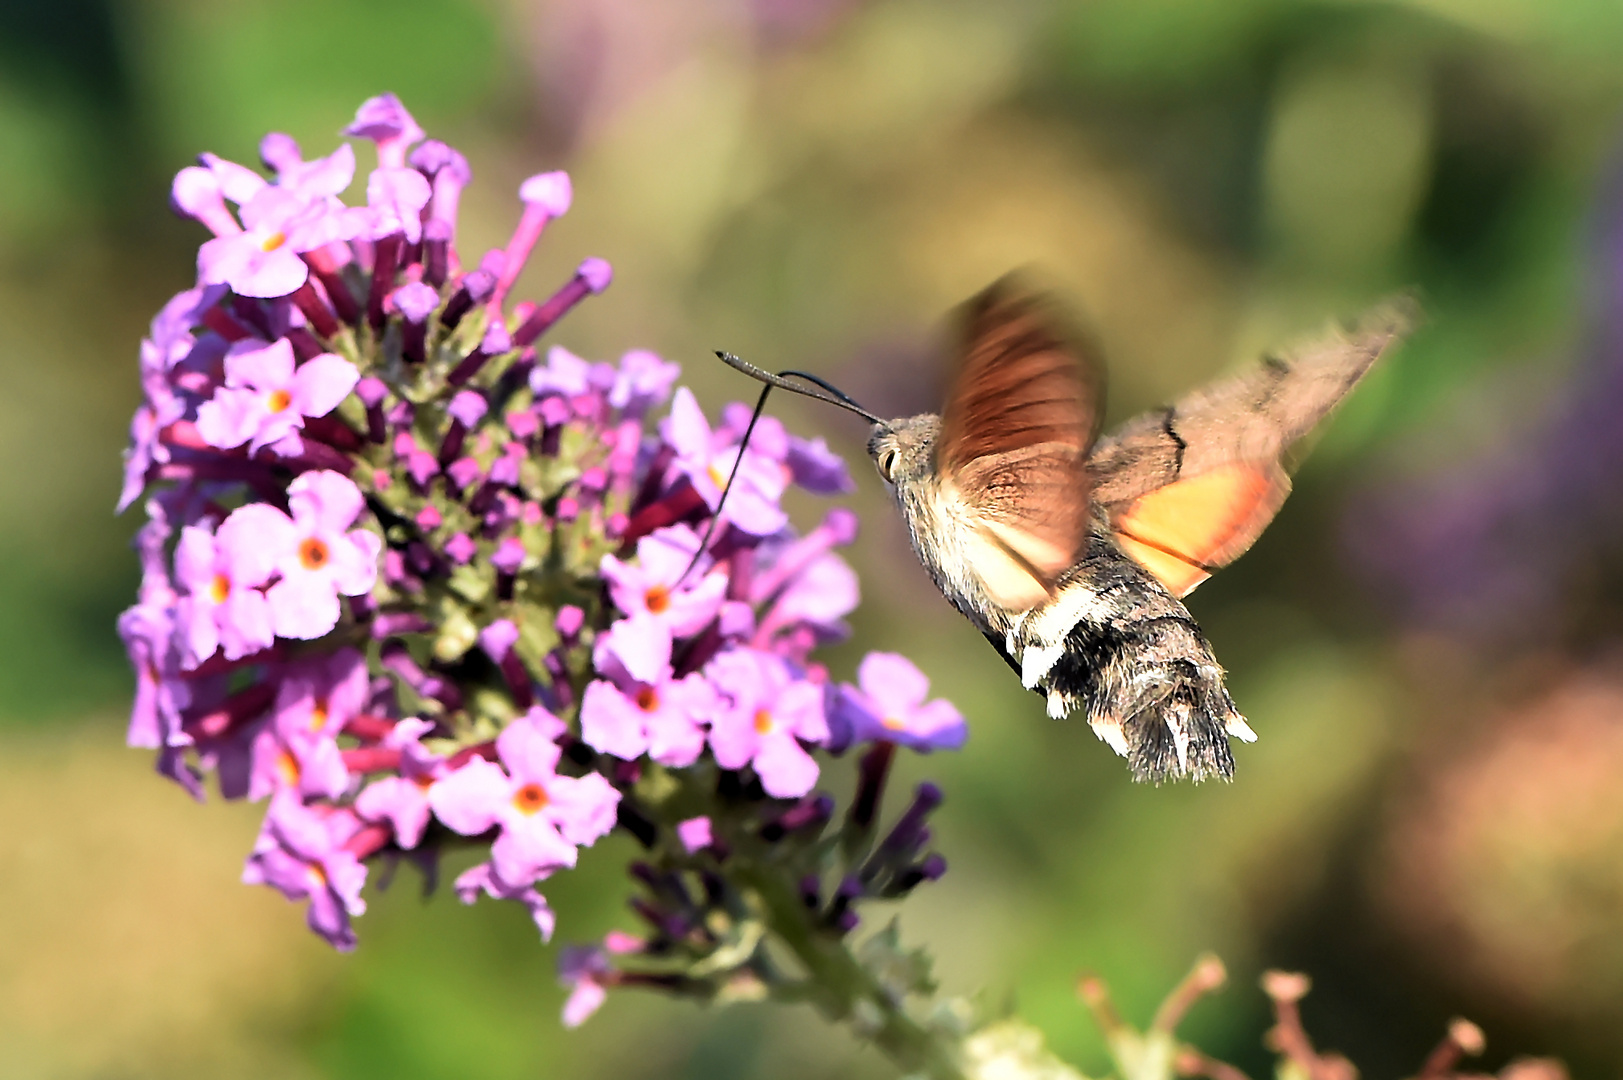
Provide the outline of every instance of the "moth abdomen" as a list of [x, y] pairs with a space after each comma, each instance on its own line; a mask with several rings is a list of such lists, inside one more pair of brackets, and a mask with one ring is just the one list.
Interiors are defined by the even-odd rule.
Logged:
[[1046, 694], [1049, 714], [1058, 719], [1081, 709], [1095, 733], [1127, 760], [1136, 778], [1155, 782], [1180, 777], [1233, 776], [1229, 737], [1256, 738], [1228, 695], [1209, 644], [1183, 605], [1104, 536], [1095, 535], [1084, 558], [1061, 580], [1053, 600], [1023, 617], [1010, 635], [1026, 684]]

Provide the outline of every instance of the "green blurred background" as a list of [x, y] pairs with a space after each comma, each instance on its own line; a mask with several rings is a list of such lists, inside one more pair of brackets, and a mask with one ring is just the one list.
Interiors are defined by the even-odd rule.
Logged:
[[[1410, 1072], [1456, 1012], [1488, 1028], [1491, 1064], [1516, 1051], [1564, 1055], [1581, 1077], [1623, 1071], [1623, 687], [1613, 656], [1623, 623], [1623, 297], [1613, 161], [1623, 130], [1623, 7], [1614, 0], [1048, 0], [539, 0], [5, 0], [0, 9], [0, 432], [0, 748], [0, 1077], [818, 1077], [888, 1075], [885, 1062], [803, 1012], [757, 1005], [710, 1011], [628, 992], [575, 1034], [559, 1029], [552, 959], [519, 909], [420, 899], [413, 875], [371, 899], [356, 955], [334, 956], [275, 895], [235, 884], [259, 809], [190, 802], [120, 738], [131, 683], [112, 625], [134, 593], [133, 520], [111, 517], [144, 324], [166, 296], [191, 283], [199, 228], [166, 212], [168, 177], [203, 149], [248, 163], [264, 130], [286, 130], [324, 154], [363, 97], [389, 89], [473, 163], [461, 246], [472, 254], [504, 241], [522, 176], [567, 167], [577, 194], [519, 287], [543, 294], [589, 253], [615, 263], [615, 286], [569, 319], [555, 340], [596, 358], [644, 345], [680, 361], [710, 409], [748, 390], [706, 356], [723, 346], [763, 364], [820, 370], [882, 415], [934, 407], [942, 313], [1002, 272], [1031, 263], [1084, 310], [1109, 356], [1115, 420], [1404, 287], [1419, 287], [1430, 321], [1348, 404], [1297, 477], [1297, 493], [1253, 552], [1191, 598], [1261, 742], [1239, 749], [1235, 784], [1145, 788], [1079, 722], [1053, 723], [919, 571], [869, 469], [857, 468], [866, 531], [851, 553], [867, 590], [853, 641], [829, 654], [842, 677], [868, 647], [908, 651], [972, 720], [967, 749], [906, 765], [947, 788], [937, 834], [953, 870], [906, 905], [905, 936], [934, 946], [946, 990], [1013, 1006], [1076, 1063], [1099, 1070], [1103, 1051], [1072, 993], [1078, 971], [1097, 970], [1140, 1020], [1201, 949], [1220, 952], [1236, 978], [1185, 1027], [1210, 1053], [1264, 1074], [1262, 968], [1310, 970], [1309, 1030], [1378, 1076]], [[549, 887], [565, 941], [625, 925], [622, 841], [610, 840]], [[801, 433], [821, 432], [860, 466], [862, 430], [846, 414], [779, 403]]]

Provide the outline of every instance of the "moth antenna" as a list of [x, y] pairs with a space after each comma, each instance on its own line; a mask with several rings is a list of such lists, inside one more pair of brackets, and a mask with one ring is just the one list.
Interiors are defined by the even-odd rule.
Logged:
[[[775, 375], [753, 365], [732, 354], [717, 350], [717, 357], [733, 368], [771, 387], [775, 387], [831, 404], [861, 416], [871, 423], [884, 423], [885, 421], [864, 409], [848, 396], [821, 378], [803, 372], [788, 370]], [[789, 381], [787, 376], [793, 376], [813, 383], [828, 393], [819, 393]]]
[[680, 586], [693, 569], [708, 548], [720, 519], [721, 513], [734, 482], [756, 425], [763, 412], [768, 397], [775, 384], [768, 382], [763, 388], [746, 429], [740, 441], [738, 453], [704, 534], [693, 557], [675, 585]]

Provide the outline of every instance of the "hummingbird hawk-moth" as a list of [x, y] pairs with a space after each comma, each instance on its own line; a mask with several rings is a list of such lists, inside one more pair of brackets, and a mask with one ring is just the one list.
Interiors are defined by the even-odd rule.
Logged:
[[[1096, 735], [1122, 756], [1138, 780], [1233, 775], [1230, 737], [1249, 742], [1257, 738], [1226, 691], [1222, 668], [1181, 599], [1214, 572], [1242, 554], [1275, 516], [1291, 487], [1283, 458], [1344, 396], [1409, 326], [1404, 304], [1379, 309], [1357, 326], [1152, 410], [1099, 438], [1103, 391], [1091, 350], [1082, 348], [1051, 300], [1005, 277], [963, 305], [956, 365], [941, 412], [888, 421], [873, 415], [824, 381], [797, 371], [773, 376], [724, 353], [718, 356], [760, 380], [856, 411], [872, 423], [868, 451], [903, 515], [914, 550], [944, 596], [977, 627], [1028, 688], [1043, 694], [1054, 719], [1082, 709]], [[827, 395], [787, 381], [786, 375], [816, 383]]]

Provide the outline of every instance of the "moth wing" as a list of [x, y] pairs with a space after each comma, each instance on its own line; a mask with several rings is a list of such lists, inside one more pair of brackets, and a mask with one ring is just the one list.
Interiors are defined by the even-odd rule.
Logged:
[[1405, 335], [1415, 319], [1412, 303], [1395, 303], [1376, 310], [1355, 329], [1326, 336], [1287, 358], [1267, 358], [1260, 367], [1193, 392], [1173, 405], [1141, 415], [1101, 440], [1088, 463], [1094, 499], [1110, 520], [1121, 546], [1179, 597], [1186, 594], [1217, 569], [1246, 551], [1276, 514], [1290, 490], [1284, 455], [1334, 409], [1384, 352]]
[[1097, 434], [1102, 391], [1096, 369], [1046, 297], [1024, 290], [1005, 277], [965, 305], [959, 363], [948, 391], [937, 448], [937, 468], [943, 485], [955, 491], [977, 536], [976, 565], [997, 601], [1017, 610], [1042, 602], [1055, 579], [1073, 564], [1085, 542], [1088, 523], [1088, 453]]

